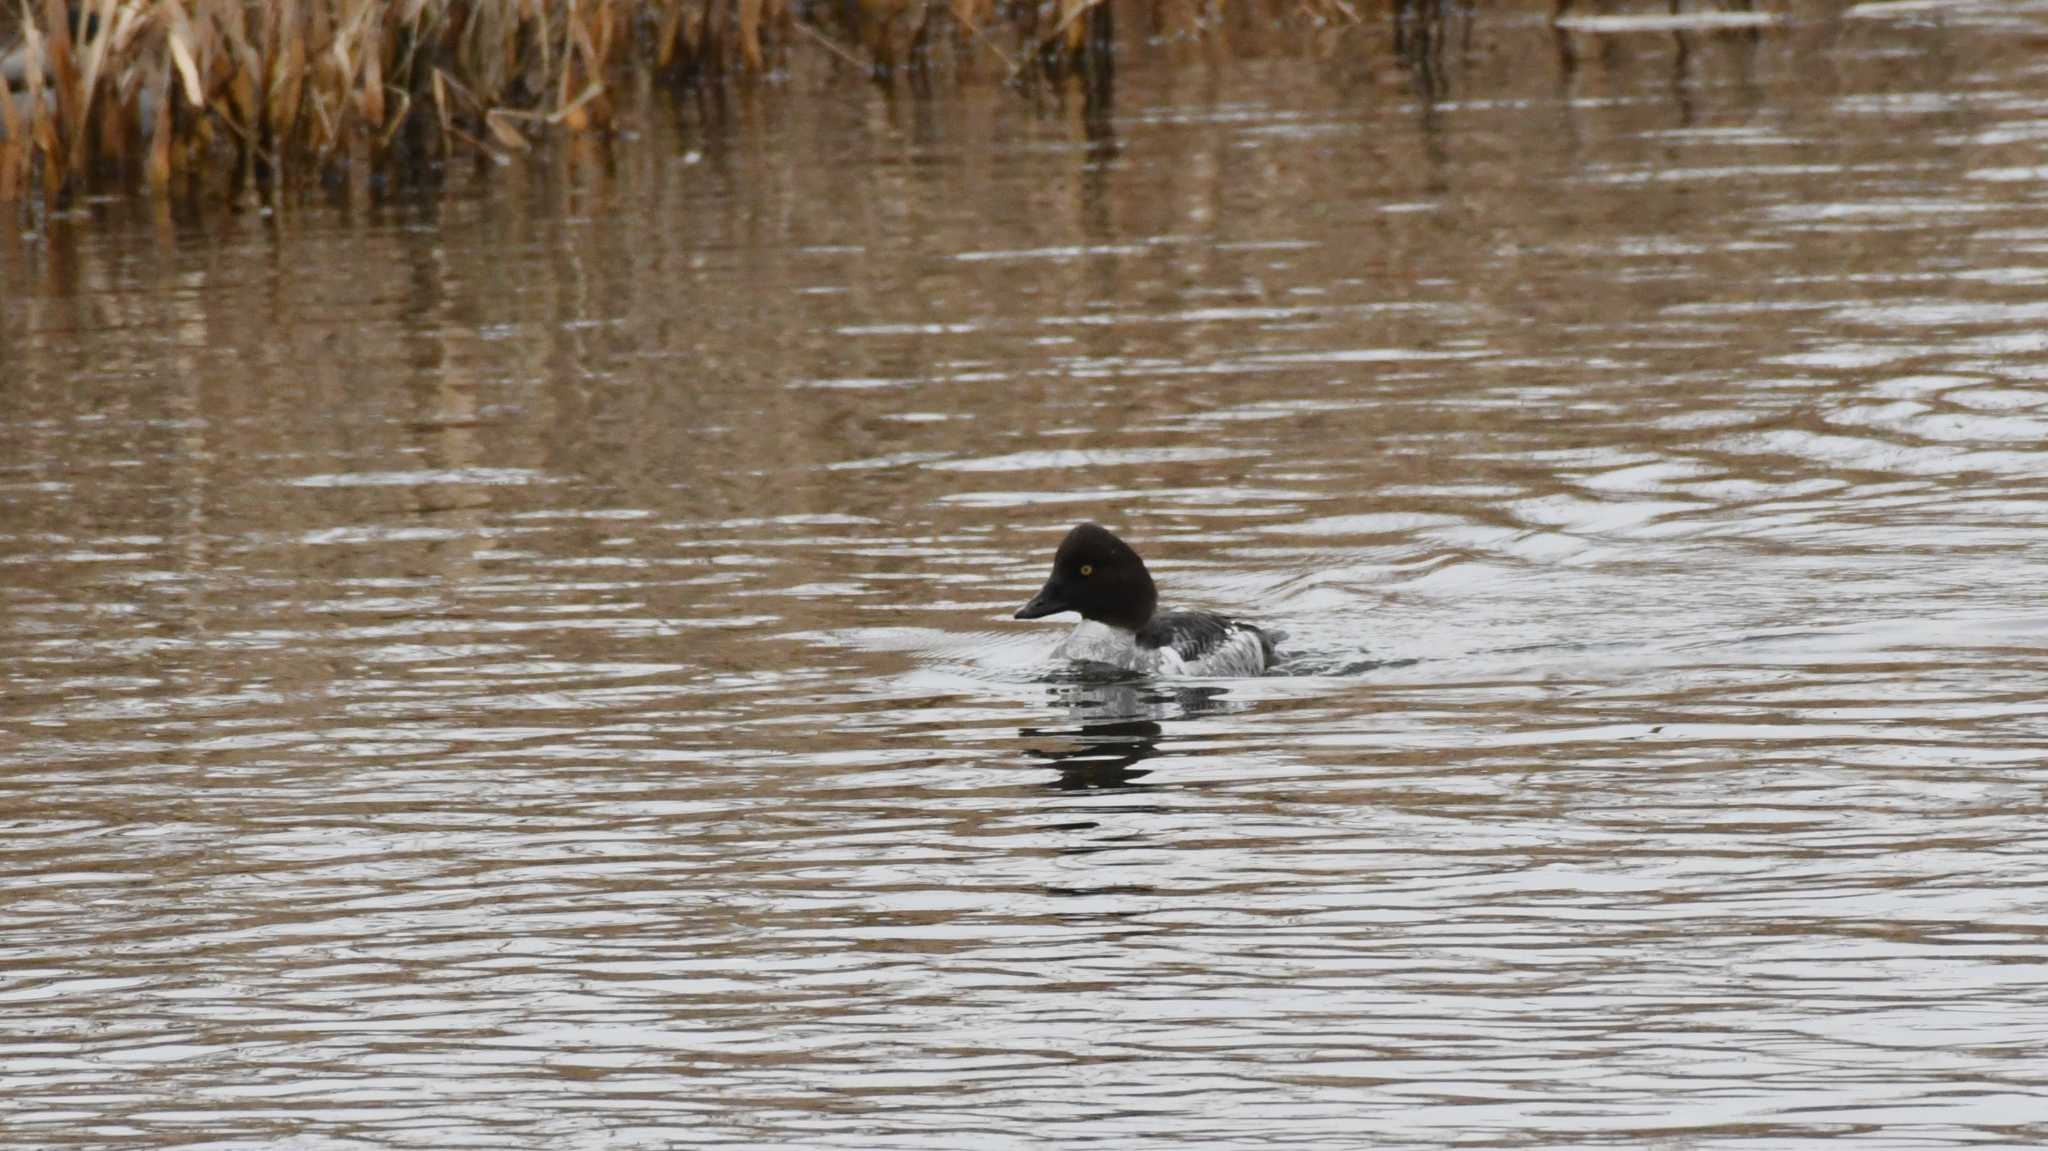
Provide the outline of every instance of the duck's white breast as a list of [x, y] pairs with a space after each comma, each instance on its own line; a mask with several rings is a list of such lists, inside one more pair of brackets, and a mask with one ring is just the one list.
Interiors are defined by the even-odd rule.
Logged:
[[1136, 642], [1134, 632], [1095, 621], [1084, 620], [1072, 631], [1055, 651], [1055, 657], [1071, 661], [1103, 664], [1134, 672], [1151, 673], [1158, 670], [1157, 652], [1141, 649]]

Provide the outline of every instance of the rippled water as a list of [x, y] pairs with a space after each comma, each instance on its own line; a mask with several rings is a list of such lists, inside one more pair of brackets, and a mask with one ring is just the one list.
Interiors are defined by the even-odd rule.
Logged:
[[[2048, 82], [2038, 4], [1881, 9], [1759, 34], [1566, 36], [1510, 19], [1336, 39], [1321, 54], [1181, 60], [1165, 47], [1127, 58], [1112, 103], [975, 86], [925, 102], [818, 75], [706, 102], [648, 103], [637, 140], [416, 195], [227, 216], [97, 203], [0, 239], [0, 1145], [213, 1147], [1118, 1146], [2024, 1145], [2048, 1140], [2048, 612], [2039, 595], [2048, 548]], [[1048, 674], [1059, 624], [1010, 622], [1067, 524], [1086, 516], [1126, 529], [1176, 600], [1258, 617], [1292, 633], [1282, 673], [1248, 682], [1086, 684]]]

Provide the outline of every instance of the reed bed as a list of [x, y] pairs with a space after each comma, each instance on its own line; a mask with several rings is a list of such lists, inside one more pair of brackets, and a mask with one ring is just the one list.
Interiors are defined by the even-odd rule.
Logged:
[[996, 46], [989, 33], [999, 19], [1023, 34], [1024, 57], [1082, 58], [1105, 26], [1108, 0], [1063, 0], [1019, 5], [999, 17], [996, 0], [830, 0], [801, 15], [788, 0], [21, 0], [18, 15], [0, 19], [0, 201], [126, 180], [168, 190], [200, 182], [266, 189], [366, 166], [379, 171], [466, 151], [482, 156], [524, 152], [549, 134], [605, 132], [614, 118], [613, 83], [629, 68], [683, 83], [732, 72], [772, 73], [800, 43], [886, 77], [904, 61], [923, 62], [942, 30], [965, 57], [984, 53], [1000, 70], [1018, 71], [1019, 49]]
[[[1115, 3], [1135, 10], [1127, 19], [1149, 37], [1226, 35], [1233, 21], [1293, 21], [1323, 27], [1385, 16], [1395, 24], [1443, 19], [1450, 0], [20, 0], [17, 12], [0, 0], [0, 202], [138, 182], [159, 190], [273, 194], [296, 183], [427, 170], [461, 153], [484, 159], [525, 152], [546, 138], [608, 132], [621, 78], [639, 75], [681, 83], [784, 70], [793, 51], [813, 52], [886, 79], [902, 68], [923, 80], [941, 55], [958, 71], [983, 70], [1008, 81], [1109, 69]], [[1689, 6], [1753, 8], [1756, 0], [1685, 0]], [[1575, 0], [1523, 0], [1564, 15]], [[1614, 0], [1586, 0], [1602, 10]]]
[[482, 153], [525, 151], [544, 132], [604, 130], [613, 116], [607, 82], [629, 58], [676, 75], [713, 71], [731, 64], [763, 70], [790, 22], [787, 0], [224, 0], [45, 0], [39, 9], [24, 2], [14, 47], [0, 62], [0, 200], [37, 185], [52, 194], [96, 177], [137, 174], [158, 188], [224, 170], [237, 179], [269, 181], [466, 147]]

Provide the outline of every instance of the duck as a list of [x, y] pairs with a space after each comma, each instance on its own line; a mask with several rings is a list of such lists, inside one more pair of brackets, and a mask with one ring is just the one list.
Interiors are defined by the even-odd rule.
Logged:
[[1245, 677], [1261, 675], [1274, 666], [1277, 642], [1285, 636], [1246, 622], [1204, 611], [1182, 610], [1159, 612], [1157, 586], [1136, 550], [1102, 525], [1087, 521], [1072, 528], [1060, 543], [1044, 586], [1013, 617], [1023, 621], [1069, 612], [1079, 613], [1082, 621], [1054, 652], [1055, 658], [1085, 665], [1107, 666], [1124, 672], [1167, 677]]

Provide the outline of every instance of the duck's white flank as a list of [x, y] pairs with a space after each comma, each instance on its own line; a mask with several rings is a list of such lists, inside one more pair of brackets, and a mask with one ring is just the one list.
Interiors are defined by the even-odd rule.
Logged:
[[1100, 622], [1083, 620], [1054, 652], [1056, 658], [1111, 667], [1138, 674], [1203, 678], [1257, 676], [1265, 672], [1268, 652], [1257, 631], [1227, 623], [1224, 637], [1196, 658], [1185, 658], [1170, 644], [1154, 648], [1138, 643], [1136, 632]]

